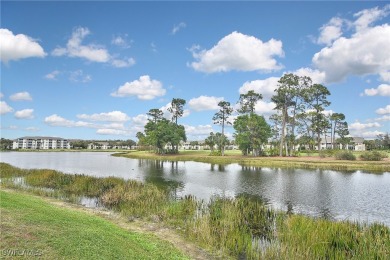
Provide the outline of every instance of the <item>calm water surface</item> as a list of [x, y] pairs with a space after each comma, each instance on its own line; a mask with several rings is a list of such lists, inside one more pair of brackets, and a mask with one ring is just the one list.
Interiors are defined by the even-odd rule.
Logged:
[[274, 208], [317, 217], [324, 217], [336, 220], [354, 220], [371, 223], [377, 221], [390, 226], [390, 172], [376, 174], [368, 173], [361, 171], [345, 172], [326, 170], [312, 170], [244, 167], [237, 164], [232, 164], [224, 166], [205, 163], [189, 162], [165, 162], [152, 160], [132, 159], [111, 156], [110, 153], [98, 152], [0, 152], [0, 161], [22, 168], [46, 168], [58, 170], [67, 173], [76, 173], [102, 177], [113, 176], [170, 186], [175, 190], [178, 196], [194, 195], [198, 198], [207, 200], [212, 196], [217, 194], [232, 197], [242, 194], [252, 195], [266, 202]]

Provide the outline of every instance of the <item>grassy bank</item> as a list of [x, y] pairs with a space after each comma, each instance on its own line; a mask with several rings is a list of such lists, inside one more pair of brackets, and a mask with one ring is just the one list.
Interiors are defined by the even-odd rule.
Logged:
[[242, 156], [239, 151], [226, 151], [226, 156], [209, 156], [210, 151], [180, 151], [179, 154], [169, 155], [157, 155], [153, 153], [144, 151], [132, 151], [115, 154], [113, 155], [130, 158], [136, 158], [175, 161], [192, 161], [219, 164], [226, 164], [237, 163], [244, 166], [264, 167], [287, 168], [318, 169], [339, 170], [343, 171], [358, 170], [364, 170], [372, 172], [379, 172], [390, 171], [390, 162], [389, 158], [382, 161], [363, 161], [359, 160], [353, 161], [341, 160], [337, 160], [328, 157], [322, 158], [317, 154], [313, 154], [310, 156], [288, 157], [258, 157]]
[[[390, 255], [390, 228], [380, 224], [367, 225], [348, 222], [336, 222], [297, 215], [290, 215], [270, 209], [258, 201], [246, 196], [241, 196], [234, 199], [221, 197], [215, 197], [209, 202], [200, 201], [190, 195], [180, 200], [172, 200], [167, 191], [152, 185], [129, 180], [114, 178], [97, 178], [80, 175], [71, 175], [49, 170], [29, 170], [19, 169], [1, 162], [0, 169], [2, 181], [1, 185], [9, 188], [26, 189], [37, 194], [49, 196], [66, 197], [93, 194], [98, 197], [105, 206], [121, 214], [130, 221], [141, 219], [162, 225], [175, 230], [185, 238], [223, 258], [274, 259], [384, 259]], [[29, 187], [16, 186], [12, 181], [7, 181], [5, 177], [22, 176]], [[95, 234], [103, 236], [106, 231], [102, 230]], [[29, 205], [20, 205], [21, 210]], [[52, 231], [44, 229], [43, 234]], [[66, 224], [67, 219], [61, 219]], [[10, 214], [20, 214], [16, 212]]]
[[24, 194], [0, 191], [1, 224], [0, 249], [2, 257], [22, 256], [27, 257], [39, 257], [45, 259], [189, 259], [170, 244], [160, 240], [153, 236], [127, 231], [100, 217], [64, 208], [57, 207], [39, 198]]

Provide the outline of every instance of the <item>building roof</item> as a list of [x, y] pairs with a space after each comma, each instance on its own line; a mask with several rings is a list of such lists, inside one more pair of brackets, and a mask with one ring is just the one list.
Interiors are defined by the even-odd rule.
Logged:
[[62, 140], [66, 140], [66, 139], [58, 137], [54, 137], [40, 136], [25, 136], [23, 137], [17, 138], [14, 140], [25, 139], [47, 139]]

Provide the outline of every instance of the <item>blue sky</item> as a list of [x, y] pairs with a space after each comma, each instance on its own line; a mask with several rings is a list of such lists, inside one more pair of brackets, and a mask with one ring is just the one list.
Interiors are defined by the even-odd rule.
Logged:
[[[270, 99], [279, 77], [288, 72], [309, 76], [316, 82], [327, 86], [331, 93], [328, 113], [337, 112], [345, 114], [352, 135], [373, 138], [378, 134], [390, 132], [390, 5], [386, 2], [364, 1], [350, 2], [122, 2], [13, 2], [2, 1], [0, 41], [1, 63], [1, 137], [12, 139], [26, 135], [89, 139], [134, 139], [137, 132], [142, 131], [147, 119], [146, 113], [153, 108], [166, 109], [173, 97], [186, 99], [185, 116], [178, 121], [185, 126], [189, 140], [202, 140], [212, 131], [220, 131], [220, 126], [213, 125], [212, 117], [217, 110], [217, 104], [221, 99], [236, 104], [240, 94], [253, 89], [265, 96], [255, 110], [267, 118], [274, 112]], [[231, 136], [235, 129], [229, 127], [226, 132]]]

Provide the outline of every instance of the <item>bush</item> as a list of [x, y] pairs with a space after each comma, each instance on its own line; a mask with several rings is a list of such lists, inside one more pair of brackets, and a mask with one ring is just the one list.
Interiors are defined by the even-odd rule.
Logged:
[[379, 161], [383, 160], [383, 159], [388, 157], [386, 153], [377, 151], [368, 151], [370, 152], [365, 152], [360, 155], [360, 158], [365, 161]]
[[356, 157], [352, 152], [348, 151], [341, 151], [335, 154], [335, 158], [338, 160], [356, 160]]
[[222, 156], [222, 155], [221, 151], [217, 150], [210, 152], [210, 154], [208, 155], [213, 156]]

